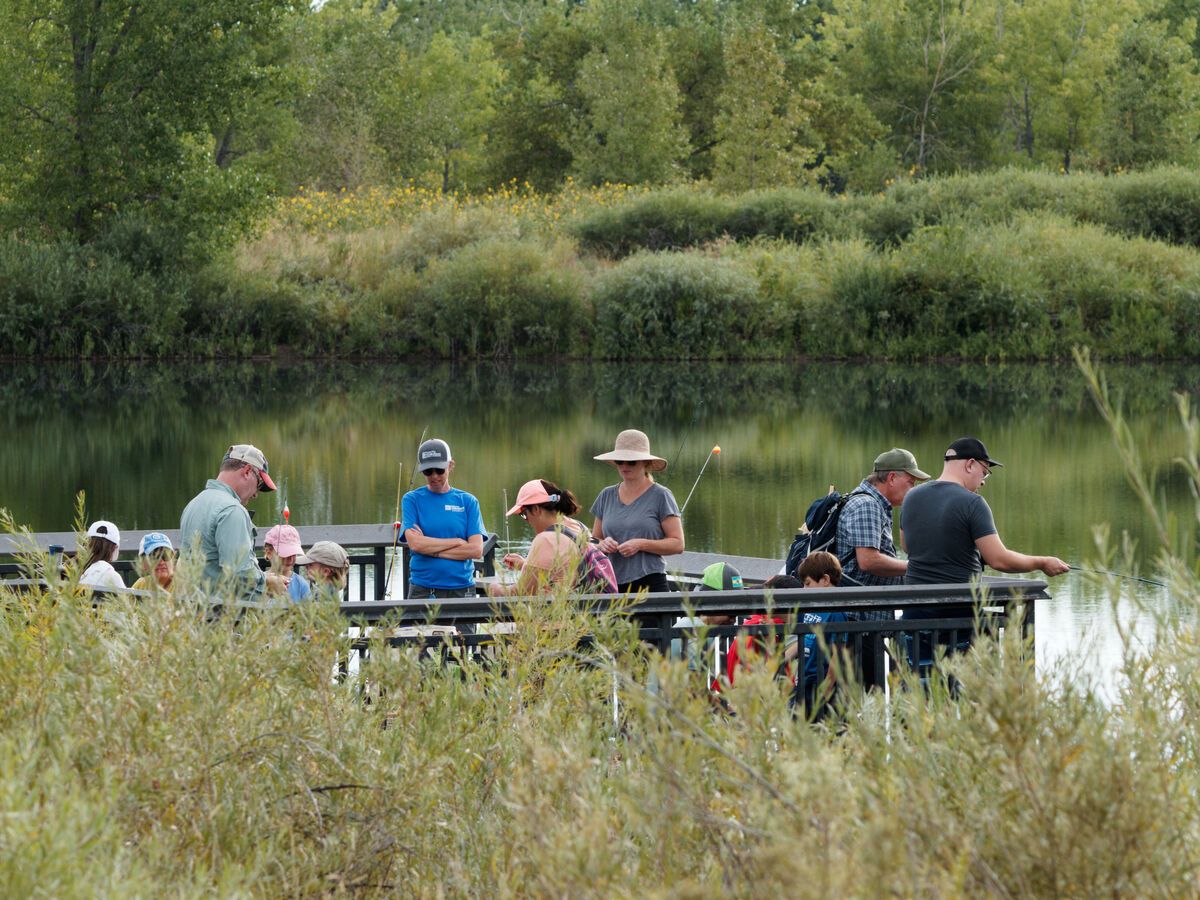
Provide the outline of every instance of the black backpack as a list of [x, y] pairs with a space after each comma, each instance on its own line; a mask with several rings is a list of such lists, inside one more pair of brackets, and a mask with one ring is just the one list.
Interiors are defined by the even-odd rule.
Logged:
[[785, 568], [787, 574], [794, 575], [799, 566], [810, 553], [823, 550], [831, 552], [836, 540], [837, 527], [841, 512], [848, 500], [853, 496], [868, 493], [859, 489], [843, 495], [831, 486], [829, 493], [814, 500], [806, 511], [804, 524], [797, 533], [786, 555]]

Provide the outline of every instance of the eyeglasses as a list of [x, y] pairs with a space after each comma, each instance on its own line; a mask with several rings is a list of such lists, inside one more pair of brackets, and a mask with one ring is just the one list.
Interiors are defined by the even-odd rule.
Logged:
[[631, 466], [638, 465], [640, 461], [632, 460], [626, 460], [622, 461], [617, 461], [614, 463], [618, 466]]
[[523, 507], [519, 510], [518, 515], [523, 519], [528, 520], [529, 512], [527, 508]]
[[441, 476], [446, 472], [446, 468], [426, 468], [423, 474], [427, 477], [433, 475]]
[[149, 552], [146, 556], [149, 560], [155, 563], [165, 560], [170, 560], [174, 558], [174, 554], [170, 549], [164, 548], [158, 548]]
[[980, 465], [983, 470], [983, 478], [986, 480], [990, 475], [991, 471], [991, 467], [985, 462], [981, 460], [973, 460]]
[[262, 472], [253, 466], [248, 464], [247, 466], [254, 474], [256, 479], [257, 491], [261, 493], [266, 492], [267, 488], [262, 476]]

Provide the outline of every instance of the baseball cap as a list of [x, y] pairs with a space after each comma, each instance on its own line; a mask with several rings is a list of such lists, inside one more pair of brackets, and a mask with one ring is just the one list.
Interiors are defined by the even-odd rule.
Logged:
[[121, 536], [118, 527], [110, 521], [104, 520], [97, 520], [90, 525], [87, 531], [87, 537], [98, 537], [106, 539], [119, 546], [121, 541]]
[[346, 569], [349, 564], [349, 557], [345, 550], [337, 543], [330, 541], [318, 541], [311, 546], [307, 553], [298, 556], [295, 562], [299, 565], [307, 565], [316, 563], [336, 569]]
[[990, 467], [1001, 467], [1003, 464], [995, 460], [991, 459], [985, 446], [979, 439], [972, 437], [964, 437], [953, 441], [943, 456], [946, 461], [971, 459], [984, 462]]
[[506, 516], [512, 516], [518, 514], [523, 507], [554, 503], [561, 499], [561, 494], [549, 494], [545, 489], [540, 479], [536, 479], [526, 482], [520, 489], [517, 496], [515, 505], [507, 511]]
[[725, 562], [717, 562], [709, 565], [703, 571], [701, 581], [697, 589], [702, 590], [722, 591], [729, 590], [740, 590], [744, 587], [742, 577], [736, 568]]
[[920, 481], [928, 480], [931, 476], [918, 468], [915, 457], [910, 451], [900, 448], [893, 448], [876, 457], [874, 464], [874, 471], [880, 473], [895, 471], [905, 472]]
[[276, 486], [268, 473], [268, 464], [262, 451], [250, 444], [236, 444], [230, 446], [223, 459], [243, 462], [253, 466], [259, 470], [263, 486], [262, 490], [266, 492], [276, 491]]
[[147, 556], [156, 550], [163, 549], [174, 551], [173, 545], [169, 537], [165, 534], [161, 532], [148, 532], [142, 538], [139, 544], [138, 554], [141, 556]]
[[442, 439], [431, 439], [423, 442], [419, 447], [417, 467], [418, 471], [424, 472], [431, 468], [447, 468], [452, 459], [449, 445]]
[[264, 544], [270, 544], [281, 557], [297, 556], [303, 553], [300, 537], [296, 528], [287, 524], [278, 524], [269, 529], [264, 538]]

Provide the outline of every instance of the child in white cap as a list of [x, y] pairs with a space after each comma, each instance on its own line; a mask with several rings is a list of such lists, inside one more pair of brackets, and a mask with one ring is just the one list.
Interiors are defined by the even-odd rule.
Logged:
[[124, 589], [126, 585], [111, 563], [119, 557], [120, 531], [114, 523], [104, 520], [98, 520], [89, 527], [87, 534], [88, 540], [83, 574], [80, 579], [80, 585], [103, 589]]

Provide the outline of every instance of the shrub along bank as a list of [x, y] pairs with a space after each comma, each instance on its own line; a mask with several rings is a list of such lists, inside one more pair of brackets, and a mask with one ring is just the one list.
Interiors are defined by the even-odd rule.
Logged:
[[812, 191], [771, 191], [724, 198], [699, 189], [678, 188], [587, 211], [566, 228], [487, 208], [442, 209], [379, 228], [319, 236], [295, 230], [271, 231], [232, 257], [202, 269], [174, 269], [113, 248], [0, 240], [0, 355], [22, 357], [170, 357], [270, 355], [477, 358], [591, 357], [640, 359], [816, 357], [1046, 359], [1063, 357], [1081, 343], [1115, 358], [1189, 358], [1200, 354], [1200, 175], [1166, 170], [1121, 178], [1015, 173], [940, 179], [900, 186], [880, 197], [833, 197]]

